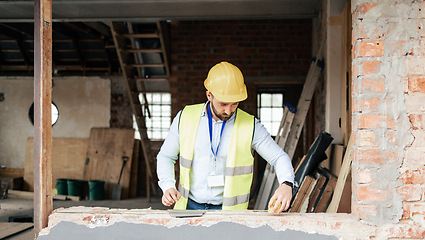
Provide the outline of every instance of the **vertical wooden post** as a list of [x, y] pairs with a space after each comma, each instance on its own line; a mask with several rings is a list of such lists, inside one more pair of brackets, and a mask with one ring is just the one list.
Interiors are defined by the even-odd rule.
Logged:
[[48, 222], [48, 216], [52, 210], [52, 163], [51, 159], [52, 139], [51, 107], [52, 99], [51, 95], [52, 89], [52, 0], [35, 0], [34, 3], [34, 221], [35, 235], [37, 237], [41, 229], [47, 226]]

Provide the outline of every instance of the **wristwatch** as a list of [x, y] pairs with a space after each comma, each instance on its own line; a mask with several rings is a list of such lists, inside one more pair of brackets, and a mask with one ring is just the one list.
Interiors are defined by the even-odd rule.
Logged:
[[293, 188], [294, 184], [293, 183], [288, 181], [283, 181], [285, 182], [281, 183], [289, 186], [292, 188]]

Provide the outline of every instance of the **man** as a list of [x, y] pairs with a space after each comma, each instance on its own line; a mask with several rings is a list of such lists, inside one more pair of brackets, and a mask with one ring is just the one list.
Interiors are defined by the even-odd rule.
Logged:
[[[167, 207], [175, 204], [174, 209], [212, 209], [235, 210], [247, 209], [249, 201], [250, 190], [253, 174], [253, 150], [255, 150], [275, 168], [280, 185], [268, 203], [275, 212], [279, 213], [289, 208], [292, 195], [292, 189], [294, 177], [293, 168], [289, 156], [278, 146], [264, 127], [256, 118], [238, 108], [239, 103], [247, 98], [247, 92], [242, 73], [237, 67], [227, 62], [221, 62], [210, 69], [204, 84], [208, 101], [205, 103], [187, 106], [177, 114], [172, 123], [169, 132], [157, 157], [157, 169], [159, 181], [159, 185], [163, 191], [162, 203]], [[179, 191], [175, 188], [174, 163], [179, 159], [180, 168]]]

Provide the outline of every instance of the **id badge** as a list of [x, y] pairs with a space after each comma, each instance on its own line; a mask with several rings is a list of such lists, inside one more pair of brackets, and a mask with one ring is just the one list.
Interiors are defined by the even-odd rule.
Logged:
[[207, 180], [208, 184], [208, 187], [219, 187], [224, 186], [224, 176], [222, 175], [211, 175], [213, 176], [208, 176]]

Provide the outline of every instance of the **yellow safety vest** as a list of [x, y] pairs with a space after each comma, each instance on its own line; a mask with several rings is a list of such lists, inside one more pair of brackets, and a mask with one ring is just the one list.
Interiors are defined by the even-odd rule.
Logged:
[[[248, 207], [250, 191], [253, 175], [253, 167], [254, 159], [251, 151], [251, 147], [254, 128], [254, 117], [240, 109], [237, 109], [235, 122], [233, 127], [228, 149], [225, 174], [225, 180], [222, 210], [244, 210]], [[181, 195], [179, 201], [175, 204], [174, 209], [178, 209], [182, 210], [186, 209], [190, 187], [190, 174], [194, 151], [195, 142], [198, 128], [204, 105], [204, 104], [188, 105], [182, 110], [179, 125], [180, 151], [179, 161], [180, 163], [180, 170], [179, 191]]]

